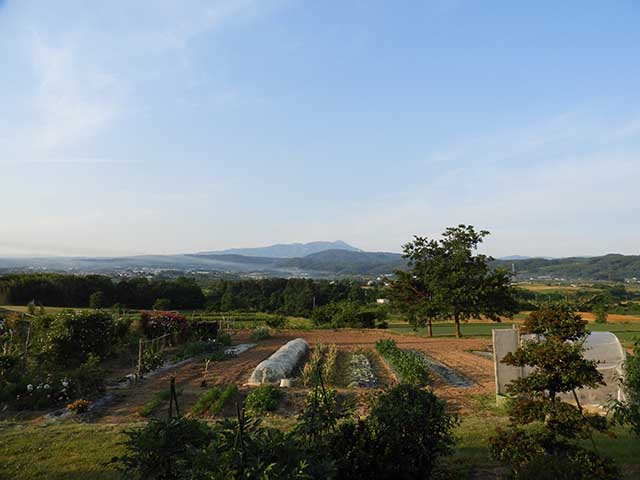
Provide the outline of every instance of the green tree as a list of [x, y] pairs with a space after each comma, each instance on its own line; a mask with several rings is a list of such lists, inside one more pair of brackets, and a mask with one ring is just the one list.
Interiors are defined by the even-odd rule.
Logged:
[[593, 310], [595, 315], [595, 319], [596, 323], [605, 324], [607, 323], [608, 315], [608, 310], [607, 306], [604, 302], [600, 302], [595, 306]]
[[[566, 304], [545, 305], [532, 313], [526, 320], [523, 327], [524, 332], [537, 335], [537, 339], [526, 341], [515, 351], [506, 355], [502, 362], [512, 366], [533, 369], [528, 376], [514, 381], [508, 387], [509, 394], [513, 397], [509, 412], [511, 423], [508, 429], [498, 431], [496, 436], [491, 439], [491, 451], [494, 458], [510, 465], [513, 470], [511, 478], [539, 478], [530, 475], [545, 461], [553, 461], [554, 467], [561, 469], [565, 476], [553, 478], [590, 479], [617, 479], [617, 470], [611, 461], [598, 455], [592, 435], [594, 430], [605, 432], [607, 428], [607, 418], [583, 410], [575, 390], [585, 387], [596, 388], [604, 384], [602, 375], [597, 371], [596, 362], [583, 358], [584, 342], [587, 337], [586, 322]], [[572, 395], [575, 405], [562, 401], [559, 396], [563, 393]], [[594, 449], [587, 449], [580, 442], [585, 439], [591, 440]]]
[[90, 295], [89, 300], [89, 307], [95, 309], [99, 309], [103, 308], [107, 305], [107, 301], [104, 292], [100, 291], [96, 291]]
[[160, 298], [156, 299], [153, 305], [153, 310], [164, 311], [168, 311], [171, 307], [171, 302], [169, 299], [165, 298]]
[[488, 231], [476, 231], [473, 226], [461, 225], [447, 228], [439, 241], [416, 236], [413, 241], [403, 245], [403, 251], [410, 270], [406, 274], [398, 272], [399, 283], [396, 288], [400, 289], [407, 308], [426, 318], [454, 318], [456, 337], [461, 337], [460, 322], [483, 316], [495, 321], [500, 321], [500, 316], [512, 316], [517, 310], [515, 291], [511, 284], [510, 274], [503, 269], [490, 270], [488, 263], [494, 259], [481, 254], [476, 254], [477, 247], [489, 233]]

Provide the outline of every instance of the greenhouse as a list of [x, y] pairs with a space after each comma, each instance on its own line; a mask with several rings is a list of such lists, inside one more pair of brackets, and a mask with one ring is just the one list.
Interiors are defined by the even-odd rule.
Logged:
[[[576, 390], [577, 397], [582, 405], [597, 406], [605, 406], [611, 399], [624, 400], [622, 391], [619, 386], [619, 380], [624, 372], [625, 350], [616, 336], [610, 332], [591, 332], [584, 342], [584, 358], [597, 361], [597, 369], [603, 375], [606, 385], [595, 389], [587, 388]], [[511, 381], [525, 377], [533, 370], [529, 367], [521, 368], [503, 364], [502, 360], [507, 353], [515, 351], [520, 343], [524, 341], [535, 340], [539, 336], [532, 334], [520, 335], [519, 330], [515, 329], [493, 330], [493, 344], [496, 387], [496, 393], [499, 399], [507, 394], [507, 386]], [[573, 401], [573, 393], [561, 395], [564, 400]]]

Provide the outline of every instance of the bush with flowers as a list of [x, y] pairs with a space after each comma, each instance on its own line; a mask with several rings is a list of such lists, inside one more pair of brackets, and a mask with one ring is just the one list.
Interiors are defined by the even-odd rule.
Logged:
[[46, 375], [43, 379], [30, 381], [26, 376], [18, 382], [5, 385], [4, 396], [11, 395], [14, 397], [4, 399], [12, 402], [17, 410], [38, 410], [47, 408], [68, 401], [71, 397], [71, 381], [67, 378], [55, 378], [51, 375]]
[[142, 311], [140, 321], [144, 335], [148, 338], [155, 338], [166, 334], [170, 334], [176, 339], [184, 339], [187, 333], [188, 324], [186, 319], [182, 314], [165, 311]]

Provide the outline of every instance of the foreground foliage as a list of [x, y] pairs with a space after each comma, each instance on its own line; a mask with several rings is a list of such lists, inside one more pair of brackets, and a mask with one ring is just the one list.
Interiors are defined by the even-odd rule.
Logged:
[[624, 402], [614, 401], [613, 410], [614, 420], [621, 425], [629, 425], [637, 437], [640, 438], [640, 339], [635, 342], [634, 347], [633, 354], [628, 354], [625, 364], [625, 376], [621, 383], [626, 398]]
[[453, 430], [457, 419], [446, 412], [446, 405], [431, 392], [411, 385], [400, 385], [381, 394], [372, 405], [371, 413], [365, 420], [337, 422], [341, 415], [335, 402], [335, 391], [323, 389], [321, 382], [310, 392], [307, 404], [292, 431], [286, 432], [264, 426], [259, 419], [247, 416], [243, 409], [238, 408], [237, 418], [221, 420], [212, 425], [190, 419], [151, 420], [144, 428], [127, 431], [126, 454], [116, 460], [128, 478], [163, 479], [334, 479], [429, 479], [440, 458], [451, 453], [454, 443]]
[[[599, 455], [595, 449], [593, 431], [606, 432], [608, 427], [606, 418], [584, 411], [575, 392], [578, 388], [587, 387], [593, 388], [603, 384], [602, 376], [596, 368], [596, 362], [587, 360], [583, 356], [583, 344], [587, 336], [586, 322], [566, 304], [545, 306], [528, 317], [524, 325], [525, 332], [539, 335], [538, 341], [527, 341], [514, 352], [507, 355], [502, 362], [517, 367], [532, 367], [536, 369], [526, 377], [510, 383], [509, 392], [514, 398], [509, 411], [511, 423], [508, 429], [498, 431], [491, 441], [491, 452], [494, 458], [511, 466], [511, 478], [524, 479], [535, 478], [600, 479], [614, 479], [619, 477], [619, 473], [612, 461]], [[555, 477], [543, 477], [538, 474], [534, 475], [550, 459]], [[577, 405], [564, 402], [557, 396], [561, 393], [572, 393]], [[591, 440], [594, 450], [583, 447], [580, 440]]]

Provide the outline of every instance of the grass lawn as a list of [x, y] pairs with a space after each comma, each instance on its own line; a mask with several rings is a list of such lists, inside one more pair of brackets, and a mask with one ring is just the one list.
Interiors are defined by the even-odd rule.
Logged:
[[[589, 323], [588, 328], [592, 331], [608, 331], [614, 333], [625, 346], [629, 346], [633, 343], [634, 339], [640, 339], [640, 322], [617, 322], [604, 324]], [[490, 338], [492, 329], [497, 329], [512, 328], [513, 322], [503, 322], [499, 323], [491, 322], [471, 322], [461, 324], [462, 335], [468, 337], [485, 337]], [[422, 336], [427, 337], [427, 332], [426, 327], [419, 328], [417, 332], [406, 322], [396, 321], [389, 324], [389, 329], [393, 332], [397, 333]], [[447, 337], [452, 337], [455, 335], [454, 330], [454, 324], [451, 322], [437, 322], [433, 324], [433, 332], [434, 336]]]
[[27, 425], [0, 425], [0, 478], [18, 480], [25, 479], [73, 480], [86, 479], [97, 480], [122, 478], [109, 462], [112, 457], [122, 454], [123, 450], [119, 443], [125, 439], [122, 433], [126, 426], [113, 425], [63, 423], [39, 426]]

